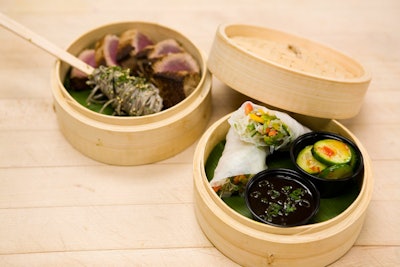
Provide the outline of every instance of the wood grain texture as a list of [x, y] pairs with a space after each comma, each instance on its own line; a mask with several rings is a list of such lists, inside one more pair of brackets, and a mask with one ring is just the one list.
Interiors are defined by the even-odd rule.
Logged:
[[[72, 147], [60, 132], [53, 106], [50, 78], [55, 58], [0, 27], [0, 266], [157, 266], [238, 266], [213, 246], [204, 235], [194, 214], [193, 195], [192, 161], [196, 143], [171, 158], [149, 165], [126, 167], [109, 166], [87, 158]], [[250, 0], [160, 1], [101, 1], [87, 0], [55, 1], [1, 0], [0, 11], [64, 48], [84, 32], [107, 23], [132, 20], [156, 22], [182, 32], [208, 56], [217, 27], [223, 23], [244, 23], [264, 26], [295, 34], [329, 45], [359, 60], [372, 72], [372, 80], [360, 111], [355, 117], [341, 121], [363, 144], [371, 158], [374, 175], [374, 191], [363, 228], [354, 246], [331, 266], [400, 266], [400, 234], [398, 226], [400, 222], [400, 171], [399, 142], [400, 126], [400, 30], [400, 2], [395, 0], [304, 1]], [[233, 90], [214, 77], [212, 92], [213, 111], [209, 125], [236, 109], [247, 97]]]
[[9, 30], [24, 39], [28, 42], [33, 44], [42, 49], [46, 52], [52, 55], [56, 58], [62, 60], [67, 63], [83, 72], [90, 75], [93, 71], [92, 67], [68, 52], [52, 43], [52, 42], [46, 39], [32, 31], [27, 27], [17, 22], [4, 14], [0, 14], [0, 24], [5, 28]]

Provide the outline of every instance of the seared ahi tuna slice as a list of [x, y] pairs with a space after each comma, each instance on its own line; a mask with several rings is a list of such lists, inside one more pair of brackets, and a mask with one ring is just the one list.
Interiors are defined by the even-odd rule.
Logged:
[[[86, 83], [88, 76], [87, 74], [73, 67], [70, 74], [70, 78], [71, 88], [73, 88], [76, 90], [83, 90], [88, 88], [88, 86]], [[95, 56], [95, 50], [93, 49], [86, 49], [79, 54], [78, 57], [80, 59], [89, 65], [93, 67], [96, 67]]]
[[158, 73], [154, 74], [151, 80], [160, 90], [160, 94], [163, 99], [163, 104], [164, 108], [170, 107], [178, 103], [184, 99], [192, 93], [197, 86], [200, 80], [200, 76], [199, 73], [193, 73], [171, 72], [166, 72], [164, 73]]
[[[84, 62], [93, 67], [96, 67], [95, 54], [95, 50], [93, 49], [85, 49], [87, 50], [83, 50], [78, 56], [78, 58], [82, 60]], [[72, 68], [70, 77], [73, 78], [86, 78], [87, 76], [87, 74], [75, 68]]]
[[163, 100], [163, 108], [166, 109], [171, 107], [177, 104], [186, 98], [197, 86], [200, 80], [200, 75], [197, 73], [192, 73], [184, 75], [177, 73], [158, 73], [153, 76], [152, 81], [156, 87], [160, 89], [160, 95]]
[[189, 54], [184, 52], [184, 53], [169, 54], [157, 61], [153, 65], [153, 73], [175, 72], [196, 73], [199, 73], [199, 67], [195, 59]]
[[129, 56], [133, 56], [138, 54], [140, 53], [146, 48], [152, 45], [153, 45], [153, 41], [147, 36], [136, 29], [132, 29], [126, 31], [121, 34], [117, 53], [117, 59], [118, 61], [123, 59]]
[[162, 41], [161, 41], [154, 45], [148, 55], [148, 58], [151, 59], [160, 58], [169, 54], [174, 53], [180, 53], [184, 51], [183, 49], [178, 42], [174, 39], [166, 39]]
[[197, 86], [200, 80], [200, 71], [197, 63], [189, 53], [177, 53], [175, 54], [168, 54], [153, 64], [153, 73], [152, 80], [160, 90], [160, 94], [163, 99], [163, 104], [164, 108], [172, 107], [187, 97]]
[[96, 63], [98, 66], [102, 65], [109, 66], [113, 66], [117, 65], [117, 59], [116, 61], [118, 47], [119, 43], [119, 38], [115, 35], [107, 34], [109, 35], [104, 36], [101, 40], [96, 43], [95, 48], [95, 55]]

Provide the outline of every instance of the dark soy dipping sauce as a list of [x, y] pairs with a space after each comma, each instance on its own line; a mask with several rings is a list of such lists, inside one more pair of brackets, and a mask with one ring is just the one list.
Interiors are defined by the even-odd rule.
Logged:
[[314, 198], [310, 190], [301, 183], [285, 175], [274, 174], [265, 179], [259, 179], [258, 181], [254, 181], [248, 189], [247, 201], [256, 216], [263, 221], [272, 224], [283, 226], [297, 225], [306, 222], [315, 209], [316, 208]]

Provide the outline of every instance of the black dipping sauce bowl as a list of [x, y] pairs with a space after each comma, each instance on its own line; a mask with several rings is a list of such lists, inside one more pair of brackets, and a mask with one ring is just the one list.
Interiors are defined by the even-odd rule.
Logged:
[[[317, 188], [320, 193], [321, 198], [328, 198], [338, 196], [345, 193], [356, 186], [361, 186], [364, 173], [364, 166], [362, 154], [357, 146], [350, 140], [336, 133], [316, 131], [304, 134], [298, 137], [292, 144], [290, 150], [290, 158], [296, 169], [301, 175], [311, 181]], [[318, 175], [308, 173], [299, 166], [296, 162], [298, 155], [303, 148], [309, 145], [312, 145], [316, 142], [325, 139], [332, 139], [344, 142], [346, 144], [351, 147], [355, 156], [355, 163], [352, 174], [350, 176], [337, 179], [330, 179], [318, 177]]]
[[289, 227], [303, 225], [307, 223], [318, 211], [320, 203], [320, 195], [314, 184], [309, 181], [293, 170], [281, 168], [282, 169], [267, 169], [256, 174], [248, 183], [246, 187], [245, 196], [246, 204], [252, 215], [255, 220], [269, 225], [281, 227]]

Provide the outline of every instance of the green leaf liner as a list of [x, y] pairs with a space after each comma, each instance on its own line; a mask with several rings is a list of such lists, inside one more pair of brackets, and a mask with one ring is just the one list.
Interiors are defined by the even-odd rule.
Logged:
[[[316, 223], [328, 220], [338, 215], [348, 208], [358, 196], [359, 192], [358, 186], [354, 186], [345, 193], [339, 196], [331, 198], [321, 198], [319, 212], [311, 219], [310, 223]], [[216, 167], [224, 149], [226, 141], [224, 140], [216, 145], [211, 152], [206, 162], [205, 169], [208, 181], [211, 181]], [[294, 166], [290, 159], [288, 151], [281, 151], [268, 156], [267, 161], [267, 165], [269, 169], [278, 168], [285, 168], [294, 169]], [[252, 218], [251, 214], [246, 205], [244, 197], [237, 195], [233, 195], [230, 197], [221, 198], [229, 207], [245, 217]]]
[[[83, 90], [76, 90], [72, 89], [70, 85], [69, 74], [68, 74], [64, 82], [64, 86], [67, 90], [70, 95], [80, 104], [85, 107], [95, 112], [99, 112], [104, 104], [92, 103], [89, 106], [86, 101], [91, 91], [91, 89], [90, 88]], [[105, 108], [101, 114], [110, 115], [112, 115], [114, 111], [112, 107], [110, 106], [109, 106]]]
[[212, 178], [214, 176], [214, 172], [217, 166], [219, 160], [221, 156], [225, 146], [226, 142], [227, 141], [223, 140], [216, 145], [211, 152], [207, 160], [206, 165], [205, 171], [209, 182]]

